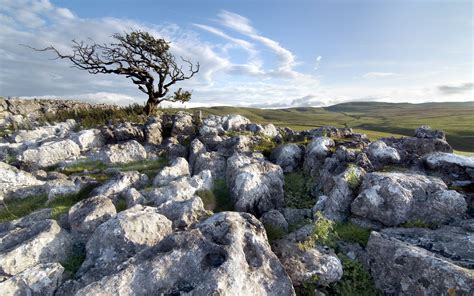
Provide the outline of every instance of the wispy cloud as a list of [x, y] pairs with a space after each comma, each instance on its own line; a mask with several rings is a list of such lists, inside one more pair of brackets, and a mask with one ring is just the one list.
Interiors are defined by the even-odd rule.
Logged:
[[381, 78], [385, 77], [394, 76], [395, 74], [396, 73], [386, 72], [368, 72], [361, 76], [364, 78]]
[[474, 83], [462, 83], [464, 84], [454, 85], [444, 85], [438, 86], [438, 90], [443, 94], [448, 95], [464, 93], [470, 91], [474, 90]]

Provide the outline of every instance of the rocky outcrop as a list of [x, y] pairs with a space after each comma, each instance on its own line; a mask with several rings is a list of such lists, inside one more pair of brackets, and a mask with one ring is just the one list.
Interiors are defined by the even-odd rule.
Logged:
[[50, 142], [46, 142], [37, 148], [31, 148], [26, 150], [19, 156], [19, 160], [28, 164], [32, 164], [36, 165], [40, 167], [46, 167], [58, 164], [59, 162], [67, 160], [73, 160], [80, 156], [81, 149], [73, 140], [65, 139], [67, 140], [62, 140]]
[[71, 232], [75, 237], [77, 241], [85, 243], [91, 236], [98, 226], [107, 221], [116, 214], [116, 209], [112, 202], [109, 198], [102, 196], [96, 196], [94, 197], [88, 198], [77, 203], [72, 207], [70, 208], [68, 217], [71, 230]]
[[224, 212], [215, 215], [198, 225], [195, 229], [174, 233], [153, 247], [141, 253], [133, 258], [115, 274], [101, 279], [77, 291], [74, 295], [106, 295], [129, 294], [139, 295], [154, 294], [177, 294], [188, 293], [196, 295], [295, 295], [291, 281], [275, 255], [271, 251], [263, 227], [251, 214]]
[[82, 284], [100, 279], [104, 276], [114, 273], [115, 269], [118, 265], [147, 247], [155, 245], [161, 241], [164, 237], [171, 233], [171, 222], [165, 217], [157, 212], [155, 208], [138, 205], [119, 213], [114, 217], [99, 226], [94, 232], [86, 244], [86, 258], [78, 272]]
[[322, 163], [324, 163], [325, 158], [328, 157], [331, 152], [330, 149], [335, 146], [334, 142], [331, 138], [323, 137], [317, 137], [307, 146], [304, 159], [304, 163], [303, 167], [305, 171], [314, 177], [318, 175], [319, 170]]
[[[473, 244], [473, 233], [463, 233], [459, 231], [452, 232], [453, 229], [442, 229], [437, 231], [418, 229], [393, 229], [389, 229], [385, 232], [372, 232], [366, 248], [370, 258], [370, 267], [376, 286], [386, 294], [397, 295], [417, 294], [424, 295], [470, 295], [474, 286], [474, 276], [472, 272], [473, 265], [465, 266], [459, 263], [459, 254], [462, 259], [472, 260]], [[450, 256], [456, 254], [455, 258]]]
[[188, 162], [183, 157], [178, 157], [171, 162], [170, 165], [162, 169], [153, 180], [153, 185], [158, 187], [167, 185], [173, 181], [182, 177], [189, 176], [190, 174]]
[[198, 155], [195, 161], [193, 171], [194, 174], [198, 174], [203, 171], [207, 170], [211, 171], [214, 179], [221, 179], [225, 178], [227, 161], [226, 158], [217, 152], [206, 152]]
[[351, 209], [353, 214], [373, 220], [377, 221], [387, 226], [396, 226], [402, 223], [410, 221], [422, 221], [429, 224], [439, 224], [446, 223], [453, 220], [458, 219], [464, 215], [467, 209], [467, 205], [463, 195], [453, 190], [448, 190], [444, 182], [440, 179], [417, 174], [407, 173], [378, 173], [373, 173], [367, 174], [361, 186], [360, 193], [352, 204]]
[[74, 119], [70, 119], [66, 121], [52, 125], [41, 126], [31, 130], [20, 130], [14, 133], [11, 138], [14, 142], [19, 143], [26, 142], [31, 143], [43, 140], [49, 139], [53, 139], [64, 138], [77, 124]]
[[114, 199], [115, 201], [122, 194], [131, 186], [136, 187], [140, 187], [144, 185], [148, 182], [148, 178], [146, 174], [141, 174], [136, 171], [132, 171], [128, 172], [120, 172], [113, 178], [107, 181], [103, 184], [92, 191], [91, 195], [99, 195]]
[[15, 275], [38, 264], [45, 263], [63, 262], [69, 257], [72, 252], [72, 243], [71, 236], [63, 229], [58, 224], [55, 220], [45, 220], [30, 224], [22, 228], [15, 228], [0, 236], [0, 274], [9, 275]]
[[463, 156], [450, 153], [436, 152], [425, 156], [424, 161], [428, 169], [438, 172], [442, 178], [456, 186], [465, 186], [474, 183], [474, 157]]
[[248, 212], [259, 216], [270, 210], [283, 207], [284, 203], [283, 185], [284, 185], [283, 171], [280, 167], [262, 159], [255, 158], [239, 154], [236, 154], [227, 160], [227, 180], [234, 206], [237, 211]]
[[374, 163], [379, 164], [379, 167], [389, 164], [395, 164], [399, 163], [401, 159], [398, 151], [394, 148], [388, 146], [383, 141], [377, 141], [372, 143], [368, 146], [367, 155], [373, 164]]
[[0, 283], [0, 291], [3, 296], [32, 295], [35, 296], [52, 296], [61, 283], [64, 268], [58, 263], [47, 263], [45, 264], [40, 264], [25, 270], [23, 272], [19, 273], [5, 281]]
[[83, 130], [70, 136], [71, 140], [73, 140], [80, 147], [81, 151], [86, 151], [93, 148], [98, 148], [103, 146], [106, 142], [106, 140], [104, 136], [99, 129], [86, 129], [88, 130]]
[[303, 150], [298, 145], [294, 144], [286, 144], [280, 146], [273, 150], [271, 154], [269, 159], [274, 163], [282, 167], [283, 171], [286, 173], [292, 172], [298, 169], [302, 164], [304, 154]]
[[31, 174], [27, 172], [20, 170], [15, 167], [5, 163], [0, 162], [0, 197], [4, 197], [17, 192], [17, 196], [22, 195], [19, 191], [23, 192], [23, 196], [23, 197], [37, 193], [42, 191], [42, 187], [45, 183], [44, 181], [40, 181]]
[[108, 164], [121, 163], [125, 163], [142, 160], [146, 159], [147, 155], [145, 148], [141, 144], [134, 140], [129, 141], [121, 144], [110, 145], [103, 150], [101, 152], [97, 157], [99, 159], [103, 162]]

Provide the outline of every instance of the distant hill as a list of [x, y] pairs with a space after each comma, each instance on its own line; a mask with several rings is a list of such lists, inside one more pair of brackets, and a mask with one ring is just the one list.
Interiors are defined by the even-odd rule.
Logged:
[[264, 123], [273, 123], [280, 126], [287, 126], [301, 130], [327, 125], [332, 125], [338, 127], [349, 127], [366, 132], [371, 138], [394, 135], [412, 136], [416, 127], [423, 125], [428, 125], [436, 129], [440, 129], [446, 132], [449, 143], [457, 150], [474, 152], [474, 102], [434, 103], [413, 104], [405, 103], [357, 102], [349, 102], [327, 107], [316, 108], [308, 107], [281, 109], [265, 109], [230, 107], [225, 106], [221, 107], [199, 108], [206, 114], [214, 114], [219, 115], [231, 113], [236, 113], [247, 117], [255, 122]]

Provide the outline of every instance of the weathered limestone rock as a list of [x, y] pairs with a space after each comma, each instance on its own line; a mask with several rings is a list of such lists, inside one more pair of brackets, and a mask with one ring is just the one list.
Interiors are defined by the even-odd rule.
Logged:
[[108, 163], [125, 163], [142, 160], [146, 159], [147, 155], [145, 148], [141, 144], [134, 140], [129, 141], [124, 143], [111, 145], [104, 149], [99, 157], [103, 162]]
[[189, 176], [190, 174], [188, 162], [183, 157], [179, 157], [171, 161], [170, 165], [162, 169], [153, 180], [153, 186], [163, 186], [167, 185], [173, 181], [182, 177]]
[[72, 251], [72, 241], [69, 234], [59, 226], [55, 220], [44, 220], [20, 229], [13, 229], [0, 237], [0, 274], [14, 275], [34, 266], [41, 263], [47, 263], [62, 262], [68, 258]]
[[226, 158], [217, 152], [206, 152], [198, 155], [196, 158], [193, 170], [193, 174], [198, 174], [203, 171], [206, 170], [210, 170], [214, 179], [220, 179], [225, 178], [227, 161]]
[[23, 189], [23, 191], [29, 191], [32, 193], [43, 190], [40, 188], [46, 183], [37, 179], [31, 174], [27, 172], [20, 170], [15, 167], [0, 161], [0, 196], [6, 196], [19, 190]]
[[68, 217], [71, 230], [71, 232], [77, 240], [85, 243], [87, 241], [98, 226], [107, 221], [116, 214], [116, 208], [109, 198], [102, 196], [93, 196], [95, 197], [88, 198], [77, 203], [72, 207], [70, 208]]
[[44, 264], [40, 264], [25, 270], [23, 272], [19, 273], [5, 281], [0, 283], [0, 287], [1, 295], [6, 296], [31, 295], [34, 296], [52, 296], [60, 284], [64, 268], [58, 263], [48, 263]]
[[292, 172], [296, 170], [301, 166], [303, 158], [303, 151], [298, 145], [294, 144], [286, 144], [280, 146], [273, 150], [270, 156], [270, 161], [282, 167], [283, 171], [286, 173]]
[[34, 142], [50, 138], [61, 138], [65, 137], [69, 131], [77, 125], [74, 119], [70, 119], [65, 122], [59, 123], [54, 125], [46, 126], [39, 127], [32, 130], [20, 130], [15, 133], [12, 137], [13, 141], [17, 143], [26, 142]]
[[339, 259], [333, 252], [320, 247], [311, 248], [307, 250], [303, 250], [299, 248], [297, 243], [285, 239], [281, 239], [276, 241], [272, 244], [272, 248], [292, 280], [294, 286], [301, 286], [306, 282], [312, 281], [316, 278], [319, 285], [327, 285], [333, 282], [340, 280], [343, 274], [342, 265]]
[[260, 219], [260, 220], [263, 224], [266, 227], [270, 227], [274, 229], [279, 229], [284, 231], [288, 231], [288, 223], [282, 213], [277, 210], [271, 210], [269, 211], [264, 213]]
[[385, 142], [379, 141], [375, 141], [368, 146], [367, 154], [370, 160], [381, 165], [391, 164], [395, 164], [400, 162], [400, 156], [398, 152], [395, 148], [387, 146]]
[[123, 193], [131, 187], [140, 187], [147, 183], [148, 179], [147, 175], [138, 173], [137, 171], [131, 171], [129, 172], [120, 172], [113, 178], [107, 181], [102, 185], [96, 188], [92, 191], [91, 195], [101, 195], [109, 198], [116, 199]]
[[95, 230], [86, 245], [86, 258], [78, 273], [85, 282], [99, 280], [104, 276], [114, 273], [115, 269], [118, 265], [136, 254], [147, 247], [155, 245], [166, 236], [171, 233], [171, 222], [164, 216], [158, 213], [155, 208], [138, 205], [119, 213], [114, 217], [103, 223]]
[[251, 215], [245, 213], [223, 212], [211, 217], [192, 230], [173, 233], [157, 245], [136, 256], [112, 276], [105, 277], [77, 291], [75, 295], [111, 295], [124, 294], [145, 295], [150, 293], [155, 295], [188, 293], [196, 295], [295, 295], [294, 291], [290, 280], [277, 258], [271, 251], [266, 238], [265, 231], [260, 222]]
[[330, 153], [330, 148], [334, 147], [335, 143], [332, 139], [325, 137], [317, 137], [308, 145], [305, 154], [304, 164], [303, 166], [306, 172], [310, 173], [311, 176], [317, 176], [319, 168], [324, 161], [326, 157], [328, 157]]
[[283, 171], [280, 167], [267, 161], [239, 154], [236, 154], [227, 160], [227, 180], [230, 193], [234, 203], [235, 209], [238, 211], [248, 212], [260, 216], [269, 210], [283, 207], [284, 201], [283, 187], [284, 183]]
[[164, 202], [157, 207], [158, 212], [166, 217], [173, 222], [173, 229], [183, 229], [192, 226], [198, 222], [202, 219], [207, 217], [212, 213], [205, 210], [204, 205], [202, 201], [197, 195], [191, 198], [183, 201], [171, 200]]
[[161, 118], [157, 117], [150, 117], [147, 121], [144, 126], [144, 130], [145, 138], [146, 143], [154, 145], [159, 145], [162, 141], [162, 129]]
[[26, 150], [19, 156], [19, 160], [24, 162], [34, 164], [43, 167], [51, 166], [57, 164], [62, 161], [67, 160], [73, 160], [80, 156], [81, 149], [74, 141], [68, 139], [62, 140], [50, 142], [46, 142], [37, 148], [31, 148]]
[[103, 146], [106, 142], [106, 140], [104, 136], [99, 129], [86, 129], [88, 130], [83, 130], [71, 136], [71, 140], [72, 140], [77, 144], [78, 144], [81, 150], [82, 151], [86, 151], [92, 148], [98, 148]]
[[407, 173], [382, 173], [379, 172], [367, 174], [362, 184], [360, 193], [352, 204], [351, 209], [354, 214], [380, 222], [388, 226], [395, 226], [408, 221], [422, 221], [429, 224], [442, 224], [459, 218], [463, 216], [467, 209], [467, 205], [464, 196], [453, 190], [448, 190], [444, 182], [437, 178], [422, 175]]
[[[366, 249], [370, 258], [370, 268], [377, 287], [387, 294], [394, 295], [406, 295], [410, 294], [429, 295], [447, 295], [451, 294], [460, 295], [470, 295], [474, 286], [474, 275], [472, 271], [473, 266], [465, 267], [458, 265], [449, 258], [444, 257], [444, 250], [450, 250], [443, 246], [443, 242], [438, 241], [433, 249], [442, 248], [435, 251], [428, 250], [424, 248], [404, 241], [385, 233], [372, 232]], [[471, 251], [470, 258], [472, 261], [472, 243], [473, 239], [472, 234], [467, 235], [462, 238], [456, 238], [456, 243], [460, 245], [465, 244]], [[450, 239], [449, 233], [445, 233], [446, 237], [442, 240], [449, 243]], [[422, 242], [425, 238], [413, 238]]]

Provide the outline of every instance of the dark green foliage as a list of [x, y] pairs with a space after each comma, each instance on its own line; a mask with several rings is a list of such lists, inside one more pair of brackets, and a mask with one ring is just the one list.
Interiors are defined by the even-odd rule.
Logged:
[[48, 203], [48, 199], [47, 195], [42, 195], [32, 196], [21, 199], [4, 200], [5, 208], [0, 210], [0, 222], [10, 221], [16, 219], [23, 217], [37, 210], [45, 208], [52, 208], [52, 219], [58, 219], [63, 214], [68, 212], [69, 210], [75, 203], [88, 197], [90, 192], [96, 187], [94, 186], [87, 186], [76, 194], [71, 194], [60, 196]]
[[125, 198], [120, 198], [115, 204], [116, 212], [118, 213], [123, 211], [127, 209], [127, 203]]
[[407, 228], [423, 228], [436, 229], [437, 227], [437, 225], [424, 222], [420, 220], [414, 220], [412, 221], [408, 221], [400, 225], [400, 227]]
[[335, 223], [334, 230], [337, 235], [338, 239], [353, 243], [357, 243], [364, 247], [365, 247], [368, 241], [370, 234], [371, 230], [359, 226], [349, 222], [347, 223]]
[[308, 250], [315, 247], [317, 243], [318, 244], [328, 246], [332, 248], [336, 246], [337, 235], [334, 231], [334, 222], [326, 218], [318, 211], [315, 216], [314, 228], [312, 232], [306, 239], [306, 240], [298, 244], [298, 247], [302, 250]]
[[314, 206], [315, 200], [311, 195], [311, 188], [312, 182], [311, 178], [306, 177], [302, 172], [293, 172], [285, 175], [285, 190], [284, 190], [286, 206], [292, 208], [311, 208]]
[[201, 198], [201, 199], [204, 205], [205, 210], [214, 211], [216, 207], [216, 200], [215, 196], [213, 192], [208, 190], [200, 190], [195, 193]]
[[343, 267], [343, 275], [340, 281], [332, 284], [326, 289], [329, 295], [354, 296], [374, 296], [383, 295], [380, 291], [376, 289], [374, 284], [373, 279], [369, 272], [365, 270], [360, 262], [352, 260], [343, 254], [339, 253], [338, 256], [342, 263]]
[[38, 120], [41, 124], [56, 122], [62, 122], [72, 118], [78, 121], [80, 129], [96, 128], [96, 127], [110, 124], [114, 124], [123, 122], [142, 123], [146, 121], [147, 117], [144, 112], [142, 105], [137, 104], [133, 104], [128, 106], [122, 107], [112, 106], [108, 108], [96, 108], [73, 110], [60, 110], [56, 112], [43, 114]]
[[82, 251], [77, 251], [74, 255], [70, 256], [67, 260], [60, 264], [64, 267], [65, 271], [69, 272], [73, 275], [78, 271], [85, 259], [85, 253], [82, 249]]
[[256, 145], [252, 147], [252, 150], [256, 152], [261, 152], [264, 156], [268, 158], [272, 152], [277, 146], [277, 143], [271, 139], [267, 137], [263, 137], [262, 135], [260, 142]]
[[264, 225], [269, 243], [271, 244], [272, 242], [281, 238], [286, 234], [286, 231], [283, 229], [282, 228], [266, 224], [268, 225]]
[[213, 193], [215, 198], [216, 205], [214, 211], [215, 212], [229, 211], [233, 211], [234, 209], [233, 203], [231, 199], [227, 185], [225, 179], [217, 179], [214, 183]]
[[5, 208], [0, 210], [0, 223], [3, 222], [14, 220], [27, 215], [31, 213], [40, 208], [45, 204], [48, 198], [47, 195], [42, 195], [32, 196], [20, 199], [5, 200], [4, 202]]

